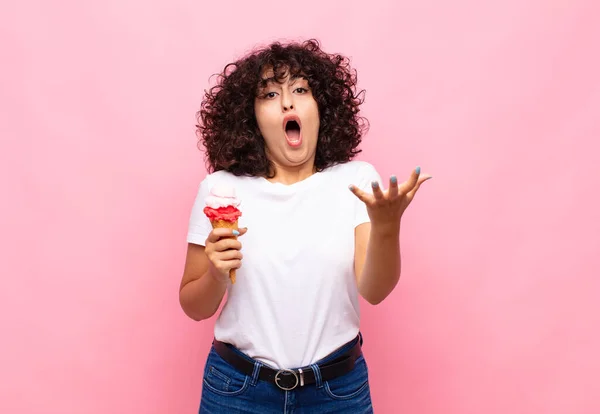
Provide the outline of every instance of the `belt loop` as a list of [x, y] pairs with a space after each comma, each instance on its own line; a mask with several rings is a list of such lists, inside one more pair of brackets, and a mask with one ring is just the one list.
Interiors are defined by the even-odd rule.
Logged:
[[321, 375], [319, 366], [317, 364], [313, 364], [309, 366], [311, 367], [314, 373], [316, 384], [315, 384], [317, 389], [319, 389], [323, 387], [322, 375], [321, 377]]
[[255, 386], [259, 378], [259, 374], [261, 367], [261, 362], [257, 361], [255, 361], [254, 365], [253, 374], [252, 372], [251, 383], [249, 383], [253, 386]]

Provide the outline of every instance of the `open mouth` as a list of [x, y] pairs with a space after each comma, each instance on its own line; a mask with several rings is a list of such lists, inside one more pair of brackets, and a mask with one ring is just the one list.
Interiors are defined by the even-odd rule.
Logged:
[[291, 118], [285, 121], [284, 120], [285, 126], [285, 131], [286, 139], [289, 145], [294, 147], [300, 145], [302, 141], [301, 128], [299, 121], [299, 119], [295, 118]]

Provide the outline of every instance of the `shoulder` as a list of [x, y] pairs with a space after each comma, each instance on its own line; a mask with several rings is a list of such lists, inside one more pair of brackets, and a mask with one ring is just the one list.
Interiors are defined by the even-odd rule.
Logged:
[[220, 170], [222, 171], [217, 171], [212, 173], [208, 173], [203, 180], [204, 181], [210, 182], [214, 182], [215, 180], [226, 179], [231, 175], [232, 177], [232, 174], [226, 171]]
[[353, 160], [343, 163], [337, 164], [327, 169], [333, 171], [360, 171], [366, 169], [370, 169], [374, 168], [372, 164], [366, 161], [360, 160]]
[[241, 183], [247, 180], [250, 177], [242, 176], [237, 176], [227, 171], [222, 170], [207, 174], [202, 181], [206, 185], [213, 185], [217, 183], [225, 183], [233, 185]]
[[327, 170], [334, 174], [339, 174], [351, 177], [359, 177], [365, 175], [371, 175], [377, 172], [375, 167], [370, 163], [366, 161], [360, 160], [353, 160], [331, 167]]
[[215, 185], [223, 186], [223, 185], [236, 188], [237, 189], [244, 187], [244, 179], [247, 179], [247, 177], [242, 177], [236, 176], [229, 172], [221, 170], [211, 173], [206, 174], [200, 181], [199, 187], [199, 191], [200, 195], [204, 195], [208, 194]]

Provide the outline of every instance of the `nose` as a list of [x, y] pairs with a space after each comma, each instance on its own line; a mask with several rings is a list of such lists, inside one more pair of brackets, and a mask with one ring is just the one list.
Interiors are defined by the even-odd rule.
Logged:
[[289, 92], [284, 92], [282, 95], [282, 99], [281, 101], [282, 105], [282, 109], [285, 113], [286, 112], [294, 108], [292, 98], [292, 94], [288, 93]]

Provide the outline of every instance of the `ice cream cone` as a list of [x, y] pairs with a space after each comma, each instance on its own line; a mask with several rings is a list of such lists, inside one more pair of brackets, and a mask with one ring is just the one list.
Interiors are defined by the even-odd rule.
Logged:
[[[238, 222], [237, 220], [233, 222], [225, 220], [212, 220], [211, 223], [213, 229], [218, 228], [226, 228], [234, 230], [238, 230]], [[232, 284], [234, 284], [236, 280], [236, 269], [230, 269], [229, 274], [230, 279]], [[237, 240], [237, 236], [231, 236], [230, 238]]]
[[[238, 208], [240, 201], [236, 196], [234, 188], [226, 185], [214, 185], [211, 190], [205, 201], [206, 205], [204, 212], [210, 221], [213, 229], [220, 228], [225, 228], [234, 230], [238, 230], [238, 219], [242, 214]], [[232, 285], [236, 280], [236, 269], [230, 269], [229, 275]], [[230, 236], [226, 237], [237, 240], [237, 236]]]

